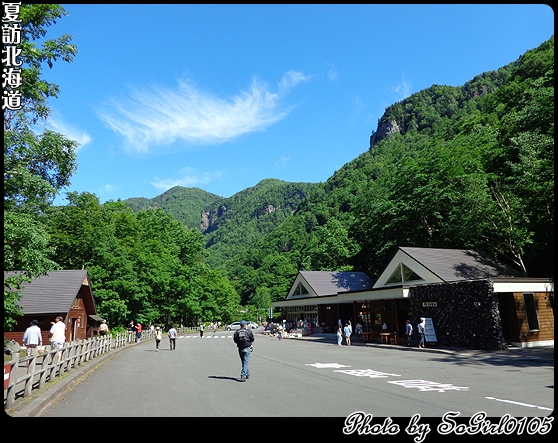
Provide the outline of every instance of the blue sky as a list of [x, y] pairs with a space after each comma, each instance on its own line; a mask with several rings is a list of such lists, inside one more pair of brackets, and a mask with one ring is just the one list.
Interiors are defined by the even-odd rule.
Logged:
[[45, 78], [61, 86], [59, 97], [49, 102], [52, 112], [49, 127], [80, 143], [77, 158], [78, 168], [69, 185], [54, 202], [65, 206], [67, 191], [93, 192], [102, 202], [135, 197], [154, 198], [174, 186], [195, 187], [226, 198], [269, 177], [291, 182], [324, 182], [338, 169], [368, 149], [370, 136], [386, 107], [434, 84], [460, 86], [476, 75], [499, 68], [550, 38], [554, 31], [554, 13], [548, 5], [312, 5], [277, 5], [71, 4], [63, 5], [69, 14], [48, 29], [48, 39], [71, 33], [79, 51], [73, 63], [57, 62], [52, 69], [44, 67]]

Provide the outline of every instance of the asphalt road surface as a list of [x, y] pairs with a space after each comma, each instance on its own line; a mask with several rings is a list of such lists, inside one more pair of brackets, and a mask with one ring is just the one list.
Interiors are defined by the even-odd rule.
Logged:
[[[554, 364], [517, 361], [500, 356], [470, 353], [450, 355], [400, 347], [388, 348], [362, 346], [340, 347], [330, 341], [325, 342], [294, 339], [278, 339], [255, 332], [256, 340], [250, 362], [251, 377], [246, 383], [238, 382], [241, 364], [231, 332], [222, 331], [215, 334], [205, 332], [203, 339], [196, 334], [182, 334], [177, 340], [176, 350], [170, 351], [165, 337], [156, 353], [154, 340], [138, 344], [110, 359], [86, 376], [69, 392], [42, 412], [43, 417], [333, 417], [335, 423], [350, 427], [348, 417], [352, 417], [355, 424], [373, 416], [372, 423], [382, 423], [386, 433], [390, 422], [377, 417], [392, 418], [397, 422], [409, 422], [414, 418], [429, 417], [449, 424], [474, 417], [487, 424], [504, 425], [499, 421], [503, 416], [525, 417], [524, 426], [536, 427], [546, 421], [529, 417], [549, 417], [554, 409]], [[520, 425], [508, 422], [508, 429]]]

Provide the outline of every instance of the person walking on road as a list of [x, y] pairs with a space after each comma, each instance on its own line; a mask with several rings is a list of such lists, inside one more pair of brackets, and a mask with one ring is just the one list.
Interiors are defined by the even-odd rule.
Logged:
[[170, 343], [170, 350], [174, 350], [176, 349], [176, 345], [177, 331], [172, 324], [170, 328], [168, 331], [168, 335]]
[[23, 343], [26, 348], [26, 356], [29, 357], [34, 353], [37, 347], [42, 345], [42, 341], [41, 330], [38, 325], [38, 321], [34, 319], [24, 333], [23, 338]]
[[343, 332], [342, 329], [340, 325], [338, 325], [337, 328], [337, 342], [339, 346], [343, 346], [342, 345]]
[[[162, 332], [160, 327], [158, 325], [155, 330], [156, 349], [156, 352], [160, 351], [159, 350], [159, 346], [162, 339]], [[170, 335], [169, 336], [170, 338]]]
[[200, 328], [199, 330], [200, 334], [200, 338], [203, 338], [204, 326], [204, 324], [202, 323], [200, 323]]
[[351, 345], [351, 337], [350, 339], [351, 333], [351, 329], [348, 323], [345, 323], [345, 327], [344, 327], [343, 331], [345, 338], [346, 345], [349, 346]]
[[254, 342], [255, 338], [251, 330], [247, 329], [247, 323], [244, 319], [240, 323], [241, 327], [235, 331], [233, 336], [233, 340], [237, 345], [239, 356], [242, 364], [240, 376], [240, 380], [238, 381], [245, 382], [250, 376], [249, 366], [249, 361], [252, 349], [252, 343]]
[[419, 322], [417, 326], [417, 330], [419, 337], [419, 342], [418, 347], [421, 348], [425, 348], [425, 342], [426, 344], [425, 337], [425, 318], [420, 318], [420, 324]]

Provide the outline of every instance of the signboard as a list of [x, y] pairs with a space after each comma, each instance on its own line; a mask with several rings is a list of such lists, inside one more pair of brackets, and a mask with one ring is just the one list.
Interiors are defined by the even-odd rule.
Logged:
[[437, 342], [437, 339], [433, 323], [431, 318], [425, 318], [425, 334], [426, 342]]
[[437, 302], [423, 302], [422, 305], [424, 307], [437, 307]]

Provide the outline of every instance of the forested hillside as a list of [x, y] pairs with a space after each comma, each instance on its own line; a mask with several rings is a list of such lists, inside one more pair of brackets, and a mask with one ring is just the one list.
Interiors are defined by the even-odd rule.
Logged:
[[140, 197], [123, 200], [123, 202], [130, 206], [134, 213], [143, 210], [160, 208], [173, 215], [174, 218], [183, 223], [189, 228], [199, 228], [201, 221], [201, 213], [207, 208], [224, 198], [210, 193], [198, 188], [188, 188], [177, 186], [152, 199]]
[[294, 183], [273, 179], [266, 179], [251, 187], [235, 194], [229, 198], [215, 202], [211, 207], [207, 207], [203, 214], [202, 232], [206, 241], [207, 255], [207, 263], [214, 268], [221, 265], [228, 259], [234, 258], [241, 252], [271, 232], [292, 215], [299, 205], [308, 194], [321, 184], [309, 183]]
[[174, 187], [153, 199], [137, 198], [123, 200], [134, 212], [159, 208], [170, 214], [177, 220], [185, 223], [187, 227], [198, 229], [204, 236], [207, 252], [206, 256], [207, 264], [213, 267], [219, 267], [228, 259], [232, 258], [276, 228], [285, 220], [292, 215], [302, 200], [314, 189], [321, 185], [314, 183], [294, 183], [273, 179], [265, 179], [254, 186], [239, 192], [228, 198], [220, 197], [197, 188]]
[[240, 257], [227, 263], [227, 272], [244, 300], [263, 292], [274, 300], [283, 298], [298, 270], [364, 270], [374, 279], [381, 272], [397, 246], [407, 246], [474, 249], [487, 252], [528, 276], [554, 277], [554, 37], [538, 48], [526, 53], [518, 60], [496, 71], [480, 74], [462, 87], [433, 86], [387, 108], [371, 138], [371, 149], [335, 172], [325, 184], [312, 192], [294, 215]]

